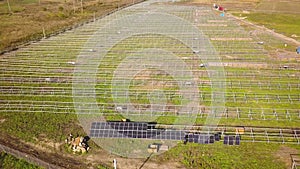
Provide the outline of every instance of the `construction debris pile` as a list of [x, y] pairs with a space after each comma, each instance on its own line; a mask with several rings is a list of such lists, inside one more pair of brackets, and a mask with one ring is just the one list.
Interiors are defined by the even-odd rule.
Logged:
[[84, 137], [79, 136], [75, 138], [74, 138], [72, 134], [71, 133], [65, 141], [70, 147], [74, 153], [78, 152], [79, 153], [85, 153], [91, 148], [89, 147], [87, 141], [88, 143], [89, 138], [88, 136]]

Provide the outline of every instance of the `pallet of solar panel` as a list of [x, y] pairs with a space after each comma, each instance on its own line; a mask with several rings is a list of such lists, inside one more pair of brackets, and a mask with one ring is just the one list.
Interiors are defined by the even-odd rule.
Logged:
[[229, 143], [229, 136], [225, 135], [224, 137], [223, 144], [228, 145]]
[[224, 138], [223, 143], [227, 145], [229, 145], [229, 136], [228, 135], [224, 136]]
[[240, 145], [241, 137], [240, 135], [236, 135], [235, 138], [235, 145]]
[[236, 143], [236, 139], [235, 136], [227, 135], [223, 137], [225, 138], [224, 139], [223, 144], [228, 145], [234, 145]]
[[220, 132], [218, 132], [214, 134], [214, 137], [215, 141], [220, 141], [221, 139], [221, 137], [222, 133]]
[[209, 138], [209, 142], [210, 144], [214, 143], [215, 139], [215, 136], [214, 135], [210, 135]]
[[193, 137], [193, 142], [196, 143], [200, 143], [199, 140], [201, 140], [201, 135], [199, 134], [194, 134]]
[[235, 137], [233, 136], [229, 136], [228, 141], [229, 146], [230, 145], [234, 145]]

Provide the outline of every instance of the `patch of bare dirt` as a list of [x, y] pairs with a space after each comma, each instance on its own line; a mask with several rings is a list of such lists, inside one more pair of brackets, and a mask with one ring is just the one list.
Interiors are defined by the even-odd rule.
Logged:
[[87, 166], [89, 165], [75, 157], [70, 157], [65, 155], [65, 154], [58, 152], [53, 152], [40, 150], [33, 146], [25, 143], [19, 139], [6, 134], [0, 132], [0, 144], [4, 145], [10, 148], [26, 154], [27, 155], [23, 157], [21, 157], [25, 159], [30, 156], [30, 157], [37, 158], [45, 162], [58, 166], [62, 168], [69, 168], [76, 169], [87, 168]]
[[222, 0], [221, 2], [208, 0], [194, 0], [190, 1], [182, 1], [177, 3], [188, 5], [203, 6], [208, 6], [212, 7], [213, 3], [216, 3], [224, 7], [228, 10], [240, 10], [238, 9], [247, 10], [252, 10], [256, 6], [259, 1], [260, 0], [238, 0], [240, 1], [232, 0]]
[[276, 157], [281, 161], [285, 163], [287, 168], [290, 168], [291, 166], [291, 158], [290, 154], [298, 154], [299, 152], [298, 150], [282, 145], [279, 149], [275, 154]]
[[220, 66], [229, 67], [244, 68], [267, 68], [268, 66], [268, 64], [264, 63], [259, 63], [243, 62], [230, 62], [216, 63], [213, 62], [209, 63], [209, 66]]
[[64, 144], [62, 143], [56, 143], [48, 140], [46, 141], [45, 139], [44, 141], [40, 141], [37, 143], [36, 144], [28, 142], [24, 142], [24, 144], [27, 144], [35, 148], [35, 149], [49, 152], [54, 152], [60, 150], [60, 147]]
[[113, 166], [113, 159], [116, 159], [117, 161], [117, 168], [122, 169], [186, 169], [180, 163], [176, 162], [166, 162], [162, 164], [157, 163], [156, 161], [152, 161], [151, 159], [140, 159], [124, 158], [109, 154], [103, 150], [98, 151], [100, 152], [96, 152], [92, 154], [89, 154], [87, 158], [88, 161], [93, 164], [100, 164], [98, 163], [104, 164], [108, 166]]
[[221, 41], [229, 41], [227, 40], [236, 41], [251, 41], [254, 39], [250, 38], [210, 38], [210, 40]]
[[7, 120], [5, 119], [0, 119], [0, 124], [5, 122]]
[[226, 27], [229, 25], [225, 24], [208, 24], [202, 23], [204, 24], [198, 24], [198, 26], [212, 27]]
[[208, 23], [226, 23], [228, 21], [224, 20], [207, 20]]
[[291, 60], [300, 61], [300, 55], [295, 52], [285, 51], [278, 51], [275, 53], [276, 59], [284, 61]]

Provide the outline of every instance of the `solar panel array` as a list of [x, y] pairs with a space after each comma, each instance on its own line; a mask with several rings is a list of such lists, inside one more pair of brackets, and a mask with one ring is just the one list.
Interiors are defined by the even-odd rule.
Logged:
[[150, 123], [122, 122], [93, 122], [90, 131], [90, 137], [97, 138], [130, 138], [145, 139], [168, 140], [179, 140], [187, 142], [202, 143], [202, 144], [213, 143], [213, 141], [221, 141], [228, 145], [240, 145], [241, 137], [243, 137], [243, 142], [265, 142], [269, 143], [272, 142], [281, 143], [300, 144], [299, 133], [300, 135], [300, 129], [287, 129], [275, 128], [247, 127], [225, 126], [218, 126], [214, 133], [203, 133], [203, 126], [180, 126], [180, 128], [175, 125], [165, 125], [159, 124], [155, 125]]
[[90, 137], [103, 138], [140, 138], [149, 139], [170, 140], [183, 140], [185, 136], [185, 132], [176, 130], [155, 129], [153, 126], [146, 124], [148, 123], [132, 122], [93, 122], [91, 128], [90, 133]]
[[239, 135], [235, 136], [231, 136], [227, 135], [228, 136], [224, 136], [224, 138], [223, 143], [227, 145], [240, 145], [240, 143], [241, 137]]
[[220, 140], [220, 135], [216, 134], [212, 135], [213, 134], [209, 134], [189, 133], [188, 131], [182, 130], [171, 129], [155, 128], [155, 125], [150, 124], [141, 122], [93, 122], [91, 126], [90, 133], [90, 137], [95, 138], [130, 138], [143, 139], [166, 140], [181, 140], [186, 142], [190, 142], [204, 144], [208, 144], [213, 143]]
[[186, 141], [189, 142], [204, 144], [210, 144], [215, 142], [215, 137], [214, 135], [202, 134], [200, 134], [190, 133], [186, 135]]

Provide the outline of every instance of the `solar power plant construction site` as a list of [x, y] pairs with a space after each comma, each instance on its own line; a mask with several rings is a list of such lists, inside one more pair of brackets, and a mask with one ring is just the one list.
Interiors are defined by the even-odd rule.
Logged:
[[149, 0], [122, 9], [103, 17], [50, 37], [34, 42], [15, 51], [3, 54], [0, 60], [0, 113], [14, 113], [75, 114], [84, 130], [94, 142], [109, 152], [127, 157], [147, 157], [152, 153], [147, 150], [150, 144], [165, 145], [170, 149], [179, 142], [205, 144], [220, 142], [225, 145], [241, 145], [245, 142], [265, 142], [271, 144], [300, 144], [300, 55], [273, 55], [269, 50], [274, 46], [293, 45], [267, 32], [245, 24], [230, 15], [222, 15], [208, 6], [181, 5], [176, 3], [162, 0]]

